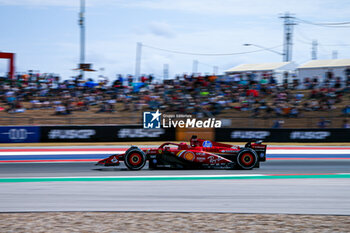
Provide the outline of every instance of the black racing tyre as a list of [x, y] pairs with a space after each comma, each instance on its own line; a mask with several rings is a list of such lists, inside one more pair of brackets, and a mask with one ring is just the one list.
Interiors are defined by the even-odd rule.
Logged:
[[255, 151], [249, 148], [244, 148], [238, 153], [237, 158], [237, 163], [239, 167], [245, 170], [249, 170], [254, 168], [258, 162], [258, 157]]
[[133, 149], [127, 151], [124, 157], [124, 162], [128, 169], [131, 170], [139, 170], [143, 168], [145, 166], [146, 162], [146, 156], [144, 152], [137, 148], [133, 148]]

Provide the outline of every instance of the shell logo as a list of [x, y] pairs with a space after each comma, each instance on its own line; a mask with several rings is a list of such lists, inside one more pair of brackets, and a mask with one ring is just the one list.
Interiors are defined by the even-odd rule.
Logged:
[[186, 160], [193, 161], [195, 157], [194, 153], [192, 152], [186, 152], [184, 155], [184, 157]]

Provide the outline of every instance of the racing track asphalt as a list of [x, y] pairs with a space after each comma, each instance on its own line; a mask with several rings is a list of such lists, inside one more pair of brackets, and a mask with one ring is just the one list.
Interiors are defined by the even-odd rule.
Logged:
[[130, 211], [185, 212], [219, 212], [242, 213], [273, 213], [350, 215], [350, 202], [349, 198], [350, 188], [349, 178], [341, 179], [255, 179], [241, 180], [237, 179], [227, 180], [185, 180], [157, 181], [112, 181], [90, 182], [48, 182], [0, 183], [0, 212], [62, 211]]
[[149, 170], [147, 163], [145, 168], [139, 171], [129, 171], [122, 162], [120, 167], [110, 167], [94, 166], [95, 163], [88, 162], [80, 163], [4, 163], [0, 164], [0, 177], [60, 177], [83, 176], [141, 176], [174, 175], [212, 175], [245, 174], [307, 174], [330, 173], [350, 173], [350, 159], [338, 160], [326, 159], [328, 160], [269, 160], [266, 162], [261, 163], [261, 167], [253, 170], [225, 170], [221, 169], [199, 170]]
[[[52, 211], [146, 211], [189, 212], [223, 212], [246, 213], [278, 213], [301, 214], [335, 214], [350, 215], [350, 178], [286, 179], [273, 178], [269, 179], [254, 179], [206, 180], [171, 180], [119, 181], [31, 182], [18, 182], [10, 183], [0, 182], [0, 212]], [[140, 171], [129, 171], [123, 166], [116, 168], [109, 168], [97, 167], [90, 163], [28, 163], [0, 164], [0, 179], [6, 177], [60, 177], [147, 176], [199, 175], [281, 174], [350, 173], [350, 159], [343, 160], [273, 160], [262, 163], [261, 168], [249, 171], [237, 170], [154, 170], [144, 169]]]

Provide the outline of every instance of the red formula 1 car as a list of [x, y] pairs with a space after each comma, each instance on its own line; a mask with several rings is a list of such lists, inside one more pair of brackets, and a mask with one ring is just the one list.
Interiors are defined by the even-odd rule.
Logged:
[[183, 143], [172, 143], [168, 142], [163, 144], [157, 148], [142, 150], [135, 146], [130, 147], [124, 154], [111, 155], [111, 156], [98, 162], [96, 165], [112, 166], [116, 166], [120, 165], [120, 161], [124, 161], [127, 168], [131, 170], [140, 170], [145, 166], [147, 159], [149, 162], [149, 168], [154, 169], [163, 169], [167, 168], [182, 169], [192, 169], [215, 168], [233, 169], [234, 168], [249, 170], [260, 166], [260, 162], [266, 161], [266, 145], [262, 145], [261, 141], [253, 143], [249, 142], [243, 147], [235, 146], [201, 139], [197, 139], [197, 136], [191, 136], [190, 145]]

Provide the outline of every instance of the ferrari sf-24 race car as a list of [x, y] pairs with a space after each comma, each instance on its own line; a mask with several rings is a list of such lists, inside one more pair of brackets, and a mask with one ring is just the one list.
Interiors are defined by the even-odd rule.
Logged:
[[174, 143], [168, 142], [163, 144], [157, 148], [142, 150], [135, 146], [131, 146], [125, 153], [112, 155], [100, 161], [95, 165], [112, 166], [116, 166], [120, 165], [120, 161], [124, 161], [127, 168], [131, 170], [139, 170], [143, 168], [148, 160], [149, 162], [149, 169], [165, 169], [169, 168], [178, 169], [204, 169], [208, 168], [239, 169], [243, 169], [247, 170], [260, 167], [260, 162], [266, 161], [266, 145], [261, 144], [261, 140], [253, 143], [249, 142], [243, 147], [235, 146], [227, 144], [215, 142], [207, 140], [199, 139], [194, 134], [190, 141], [190, 145], [183, 143]]

